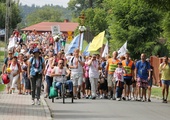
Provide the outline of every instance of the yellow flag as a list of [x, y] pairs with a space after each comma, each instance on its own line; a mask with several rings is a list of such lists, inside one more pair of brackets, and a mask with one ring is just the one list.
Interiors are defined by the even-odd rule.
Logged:
[[98, 35], [93, 38], [92, 42], [89, 47], [87, 51], [96, 51], [103, 46], [104, 37], [105, 33], [105, 31], [102, 32], [98, 34]]

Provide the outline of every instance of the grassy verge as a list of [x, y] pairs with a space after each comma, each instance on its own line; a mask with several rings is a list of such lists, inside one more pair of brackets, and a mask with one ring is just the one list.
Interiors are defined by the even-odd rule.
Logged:
[[4, 58], [4, 52], [2, 51], [0, 51], [0, 62], [3, 62]]
[[0, 92], [4, 90], [5, 89], [5, 85], [4, 84], [0, 84]]
[[[155, 88], [154, 86], [152, 89], [152, 95], [157, 96], [161, 98], [162, 98], [162, 88], [158, 87]], [[168, 101], [170, 101], [170, 94], [168, 96]], [[170, 93], [170, 89], [169, 92]]]

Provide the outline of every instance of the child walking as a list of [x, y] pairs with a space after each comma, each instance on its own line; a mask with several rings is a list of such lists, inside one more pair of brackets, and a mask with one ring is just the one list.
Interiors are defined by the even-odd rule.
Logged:
[[119, 101], [121, 101], [122, 94], [124, 83], [123, 74], [125, 74], [126, 73], [124, 68], [122, 67], [122, 63], [120, 62], [119, 61], [118, 66], [116, 69], [114, 73], [114, 77], [116, 81], [116, 85], [115, 83], [116, 87], [116, 99]]

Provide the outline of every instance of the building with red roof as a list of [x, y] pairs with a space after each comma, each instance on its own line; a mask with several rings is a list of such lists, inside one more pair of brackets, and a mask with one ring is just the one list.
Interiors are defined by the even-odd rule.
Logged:
[[79, 25], [79, 23], [72, 22], [68, 22], [68, 20], [63, 21], [65, 22], [43, 22], [36, 24], [30, 26], [23, 29], [21, 30], [24, 31], [31, 31], [36, 30], [37, 33], [51, 32], [52, 25], [53, 26], [59, 26], [60, 32], [61, 32], [67, 36], [68, 36], [68, 33], [72, 32], [72, 34], [73, 34], [75, 30], [76, 30]]

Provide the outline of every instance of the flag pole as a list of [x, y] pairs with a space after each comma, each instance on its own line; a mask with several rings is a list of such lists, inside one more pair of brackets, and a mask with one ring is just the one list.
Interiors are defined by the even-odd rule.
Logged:
[[[78, 47], [80, 51], [81, 38], [82, 39], [82, 33], [86, 31], [86, 27], [84, 25], [85, 16], [84, 13], [81, 14], [81, 16], [78, 17], [80, 18], [79, 34], [80, 33], [80, 36], [79, 36], [79, 44]], [[82, 41], [83, 42], [83, 41]], [[83, 44], [83, 43], [82, 43]]]

